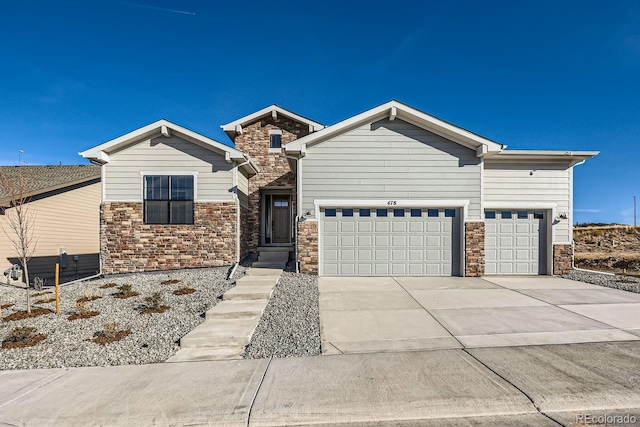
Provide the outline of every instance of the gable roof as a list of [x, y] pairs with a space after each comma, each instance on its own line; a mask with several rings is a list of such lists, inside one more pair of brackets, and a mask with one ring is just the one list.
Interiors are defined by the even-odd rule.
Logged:
[[[22, 196], [29, 197], [94, 180], [100, 179], [101, 175], [100, 166], [92, 165], [30, 165], [28, 166], [0, 166], [0, 175], [6, 176], [12, 183], [17, 183], [22, 179], [26, 188], [26, 193]], [[0, 206], [6, 205], [11, 199], [11, 195], [4, 189], [0, 185]]]
[[284, 147], [287, 153], [303, 153], [309, 147], [362, 125], [386, 118], [390, 120], [399, 119], [446, 138], [469, 148], [478, 150], [478, 155], [484, 155], [488, 153], [494, 153], [504, 150], [506, 146], [459, 127], [409, 106], [393, 100], [325, 128], [320, 131], [295, 140]]
[[281, 107], [275, 104], [269, 106], [221, 126], [222, 130], [233, 140], [238, 133], [242, 133], [242, 127], [247, 124], [255, 121], [263, 117], [270, 115], [274, 116], [281, 115], [291, 118], [301, 123], [306, 124], [310, 127], [310, 132], [318, 131], [325, 128], [325, 126]]
[[157, 121], [99, 145], [93, 147], [79, 153], [83, 157], [100, 164], [108, 163], [109, 159], [109, 154], [134, 143], [156, 136], [161, 136], [170, 137], [172, 134], [208, 149], [223, 154], [228, 162], [234, 162], [242, 163], [246, 171], [253, 175], [259, 172], [258, 168], [253, 162], [249, 156], [231, 147], [164, 119], [161, 119]]

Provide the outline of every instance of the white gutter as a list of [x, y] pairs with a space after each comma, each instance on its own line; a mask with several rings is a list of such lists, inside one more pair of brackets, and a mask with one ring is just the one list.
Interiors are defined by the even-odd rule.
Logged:
[[235, 272], [240, 261], [240, 239], [241, 235], [240, 230], [241, 225], [240, 208], [241, 210], [240, 203], [238, 196], [238, 177], [237, 175], [240, 167], [251, 163], [249, 156], [245, 154], [242, 154], [246, 162], [237, 165], [234, 169], [233, 180], [233, 186], [234, 190], [233, 195], [234, 200], [236, 203], [236, 263], [229, 277], [230, 279]]

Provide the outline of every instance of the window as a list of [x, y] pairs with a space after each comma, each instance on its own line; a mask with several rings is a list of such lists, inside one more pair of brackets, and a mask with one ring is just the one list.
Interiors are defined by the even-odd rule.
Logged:
[[454, 209], [445, 209], [445, 217], [455, 217], [456, 215], [456, 210]]
[[194, 186], [194, 177], [190, 175], [186, 176], [171, 176], [162, 175], [158, 176], [144, 176], [144, 222], [147, 224], [193, 224]]
[[485, 211], [485, 218], [488, 219], [495, 219], [496, 217], [496, 212], [494, 211]]
[[278, 130], [271, 130], [269, 131], [270, 143], [269, 148], [276, 149], [280, 149], [282, 145], [282, 131]]
[[518, 211], [517, 214], [517, 218], [520, 219], [528, 219], [528, 212], [526, 211]]
[[544, 219], [544, 212], [542, 211], [534, 211], [534, 219]]
[[403, 209], [393, 209], [394, 218], [395, 217], [404, 217], [405, 215], [405, 210]]
[[437, 209], [428, 209], [427, 214], [428, 217], [438, 217], [439, 215], [439, 210]]
[[501, 211], [501, 218], [504, 219], [511, 219], [512, 217], [512, 212], [510, 211]]
[[387, 209], [377, 209], [376, 212], [377, 217], [386, 217], [388, 216], [388, 212]]
[[345, 217], [353, 217], [353, 209], [342, 209], [342, 216]]
[[411, 217], [421, 217], [422, 215], [422, 210], [420, 209], [411, 209], [410, 212]]
[[359, 212], [359, 216], [362, 217], [370, 217], [371, 213], [370, 209], [360, 209]]
[[336, 209], [325, 209], [325, 217], [336, 217]]

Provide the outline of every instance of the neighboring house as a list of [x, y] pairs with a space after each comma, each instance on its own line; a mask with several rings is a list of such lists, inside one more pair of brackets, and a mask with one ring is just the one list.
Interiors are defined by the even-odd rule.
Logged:
[[[60, 271], [61, 275], [88, 274], [99, 272], [99, 219], [100, 197], [100, 167], [92, 165], [63, 165], [59, 166], [0, 166], [0, 173], [14, 182], [23, 181], [29, 210], [35, 214], [33, 233], [35, 240], [35, 251], [28, 263], [30, 279], [36, 277], [49, 278], [54, 276], [56, 263], [62, 263]], [[12, 206], [12, 195], [5, 192], [0, 187], [0, 270], [4, 271], [12, 265], [21, 263], [10, 241], [15, 237], [8, 225], [8, 218], [11, 214]], [[64, 255], [61, 260], [60, 254], [66, 254], [66, 261]]]
[[[102, 243], [103, 270], [108, 273], [231, 264], [248, 254], [272, 246], [289, 247], [295, 253], [301, 272], [324, 275], [369, 276], [407, 275], [476, 276], [487, 274], [561, 274], [572, 270], [573, 167], [598, 153], [539, 150], [507, 150], [505, 146], [458, 127], [394, 100], [331, 126], [325, 126], [274, 105], [221, 126], [236, 145], [234, 149], [163, 120], [79, 154], [103, 164]], [[219, 212], [215, 217], [203, 219], [199, 209], [206, 203], [209, 210]], [[174, 202], [182, 205], [175, 208], [181, 225], [171, 225]], [[175, 188], [179, 198], [172, 201]]]

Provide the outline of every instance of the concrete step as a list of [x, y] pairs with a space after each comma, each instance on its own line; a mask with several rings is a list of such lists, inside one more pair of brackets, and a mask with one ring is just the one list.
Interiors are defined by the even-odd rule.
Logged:
[[286, 263], [284, 262], [264, 262], [256, 261], [258, 262], [253, 262], [251, 267], [254, 268], [275, 269], [284, 269]]
[[249, 268], [246, 272], [246, 276], [252, 277], [253, 276], [267, 276], [280, 277], [283, 271], [283, 268]]
[[205, 314], [205, 320], [220, 319], [232, 319], [250, 317], [260, 317], [268, 303], [268, 299], [257, 299], [255, 300], [231, 300], [223, 301], [210, 309]]
[[197, 326], [196, 328], [180, 339], [180, 344], [181, 348], [214, 348], [237, 347], [248, 345], [253, 332], [259, 321], [260, 317], [229, 319], [218, 319], [206, 321]]
[[258, 259], [259, 262], [279, 262], [286, 263], [289, 259], [289, 252], [260, 252]]
[[223, 301], [234, 300], [250, 300], [269, 299], [273, 291], [275, 285], [266, 285], [262, 286], [243, 286], [239, 287], [237, 286], [231, 289], [223, 294]]
[[244, 276], [236, 281], [236, 287], [253, 286], [261, 286], [276, 285], [279, 279], [279, 276]]
[[238, 346], [234, 347], [208, 348], [182, 348], [173, 356], [166, 360], [167, 363], [185, 362], [192, 361], [228, 360], [229, 359], [242, 359], [241, 354], [245, 351], [245, 346]]
[[294, 245], [289, 245], [291, 246], [276, 246], [258, 247], [257, 249], [258, 253], [267, 252], [286, 252], [286, 253], [290, 252], [294, 250]]

